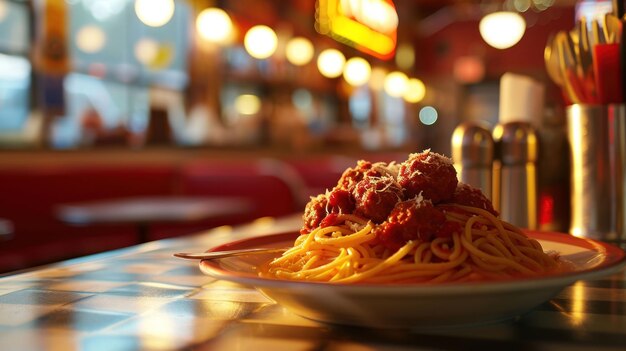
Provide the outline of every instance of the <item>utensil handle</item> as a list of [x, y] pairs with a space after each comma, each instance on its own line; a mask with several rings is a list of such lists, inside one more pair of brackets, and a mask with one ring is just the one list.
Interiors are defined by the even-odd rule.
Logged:
[[619, 103], [623, 100], [623, 82], [621, 78], [622, 74], [622, 59], [620, 56], [621, 44], [599, 44], [594, 47], [594, 58], [595, 84], [599, 99], [602, 104]]
[[246, 249], [226, 251], [203, 252], [201, 253], [174, 253], [174, 257], [185, 258], [183, 259], [206, 260], [217, 259], [236, 256], [249, 255], [259, 254], [278, 253], [286, 251], [286, 248], [254, 248], [252, 249]]
[[621, 19], [624, 14], [624, 4], [622, 0], [612, 0], [613, 13], [619, 18]]

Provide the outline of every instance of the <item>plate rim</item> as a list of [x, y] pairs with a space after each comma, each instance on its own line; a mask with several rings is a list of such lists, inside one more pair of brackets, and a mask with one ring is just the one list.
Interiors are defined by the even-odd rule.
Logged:
[[[277, 288], [297, 290], [298, 289], [335, 289], [339, 292], [359, 294], [383, 293], [387, 295], [398, 295], [413, 294], [417, 296], [422, 295], [442, 294], [449, 295], [462, 295], [501, 292], [510, 290], [523, 289], [527, 290], [553, 287], [566, 286], [580, 280], [597, 278], [615, 273], [626, 266], [626, 251], [613, 244], [592, 239], [578, 237], [565, 233], [543, 231], [523, 230], [530, 238], [573, 245], [590, 250], [602, 251], [609, 259], [598, 266], [586, 270], [569, 272], [556, 275], [524, 278], [513, 280], [489, 282], [470, 282], [435, 284], [375, 284], [371, 283], [353, 284], [332, 284], [324, 282], [292, 281], [259, 277], [246, 273], [237, 273], [222, 267], [218, 261], [200, 260], [199, 267], [203, 273], [214, 278], [253, 286], [260, 289]], [[285, 241], [290, 237], [294, 239], [298, 236], [297, 230], [266, 235], [245, 238], [223, 243], [211, 248], [206, 252], [228, 250], [240, 245], [258, 242], [273, 243]]]

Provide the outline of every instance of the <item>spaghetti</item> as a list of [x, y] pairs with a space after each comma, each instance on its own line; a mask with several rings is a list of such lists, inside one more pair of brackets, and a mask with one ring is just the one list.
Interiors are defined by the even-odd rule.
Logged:
[[[387, 174], [367, 174], [367, 170], [361, 179], [353, 183], [347, 198], [331, 195], [336, 191], [346, 190], [339, 186], [322, 196], [312, 200], [305, 212], [305, 225], [293, 247], [269, 263], [260, 274], [264, 276], [281, 279], [341, 283], [403, 283], [424, 282], [433, 283], [507, 279], [542, 275], [558, 269], [559, 261], [557, 255], [545, 253], [537, 241], [528, 237], [518, 228], [499, 219], [488, 200], [478, 190], [461, 183], [455, 184], [456, 190], [452, 195], [438, 194], [442, 200], [437, 204], [419, 195], [407, 200], [401, 196], [384, 217], [384, 221], [374, 222], [371, 217], [362, 216], [358, 195], [351, 209], [349, 200], [359, 194], [358, 187], [361, 182], [375, 180], [372, 188], [381, 183], [379, 177], [391, 177]], [[325, 205], [321, 220], [311, 219], [312, 214], [319, 214], [310, 208], [320, 201]], [[423, 176], [428, 173], [412, 171], [413, 176]], [[355, 174], [353, 169], [343, 174]], [[405, 187], [398, 185], [401, 190], [404, 195]], [[306, 223], [315, 225], [310, 229]]]
[[343, 224], [319, 228], [308, 234], [300, 235], [292, 248], [270, 263], [265, 274], [280, 279], [348, 283], [452, 282], [456, 281], [495, 280], [544, 274], [558, 267], [558, 259], [553, 255], [545, 254], [537, 240], [529, 238], [516, 227], [501, 221], [485, 210], [459, 205], [448, 205], [447, 220], [465, 224], [462, 233], [454, 233], [448, 238], [437, 238], [427, 242], [410, 241], [394, 252], [377, 242], [372, 223], [362, 218], [351, 215], [342, 215], [340, 219]]

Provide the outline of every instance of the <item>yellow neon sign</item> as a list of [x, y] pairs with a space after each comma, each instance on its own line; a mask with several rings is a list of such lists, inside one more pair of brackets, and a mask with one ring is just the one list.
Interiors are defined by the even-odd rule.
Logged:
[[358, 50], [382, 59], [388, 59], [394, 56], [396, 45], [398, 18], [396, 10], [391, 0], [318, 0], [317, 30], [322, 34], [328, 35], [345, 44], [352, 46]]

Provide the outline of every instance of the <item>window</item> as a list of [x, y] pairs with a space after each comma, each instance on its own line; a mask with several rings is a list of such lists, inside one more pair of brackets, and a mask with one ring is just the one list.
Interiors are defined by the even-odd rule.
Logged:
[[4, 0], [0, 0], [0, 49], [0, 139], [3, 134], [21, 133], [28, 118], [30, 109], [31, 65], [27, 57], [29, 48], [29, 18], [28, 9], [26, 3], [11, 2]]

